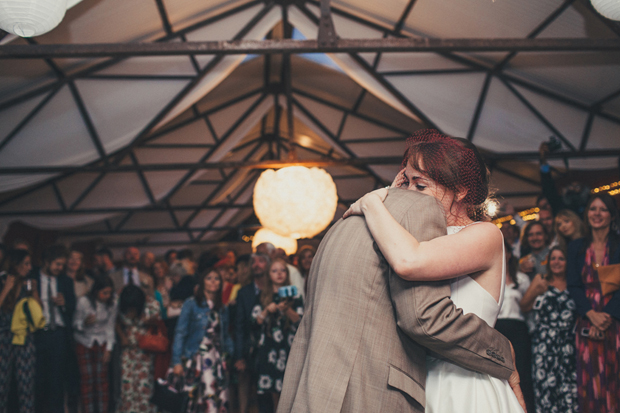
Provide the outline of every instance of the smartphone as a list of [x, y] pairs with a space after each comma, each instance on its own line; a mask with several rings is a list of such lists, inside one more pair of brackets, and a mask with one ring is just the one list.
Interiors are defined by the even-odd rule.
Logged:
[[543, 301], [542, 297], [538, 297], [532, 307], [532, 309], [537, 310], [538, 310], [542, 307]]
[[285, 287], [280, 287], [278, 290], [278, 296], [282, 299], [292, 298], [298, 295], [298, 291], [296, 286], [283, 286]]

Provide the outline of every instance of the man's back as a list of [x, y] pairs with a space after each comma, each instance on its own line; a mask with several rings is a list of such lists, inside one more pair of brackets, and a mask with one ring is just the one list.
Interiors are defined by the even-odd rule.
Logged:
[[[389, 291], [389, 268], [377, 248], [362, 217], [352, 217], [335, 224], [324, 238], [314, 259], [308, 281], [308, 295], [303, 319], [288, 360], [284, 386], [279, 405], [279, 412], [300, 411], [325, 412], [424, 411], [425, 350], [402, 333], [397, 327]], [[413, 200], [421, 202], [415, 234], [423, 241], [445, 233], [445, 221], [434, 199], [405, 191], [391, 191], [385, 204], [399, 223]]]

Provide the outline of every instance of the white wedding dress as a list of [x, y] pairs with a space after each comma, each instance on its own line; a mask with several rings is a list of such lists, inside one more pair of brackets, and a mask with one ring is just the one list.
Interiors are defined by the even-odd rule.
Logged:
[[[426, 404], [425, 413], [524, 413], [508, 382], [483, 374], [462, 368], [448, 361], [427, 356]], [[496, 302], [492, 295], [467, 275], [451, 280], [451, 298], [457, 307], [463, 309], [464, 313], [474, 313], [490, 325], [494, 326], [502, 304], [505, 279], [505, 261], [502, 270], [502, 277], [500, 301]], [[448, 235], [454, 234], [465, 227], [448, 227]]]

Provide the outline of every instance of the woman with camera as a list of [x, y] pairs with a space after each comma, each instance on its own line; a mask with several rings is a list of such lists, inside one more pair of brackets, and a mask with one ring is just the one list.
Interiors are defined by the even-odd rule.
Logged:
[[[567, 275], [568, 289], [575, 302], [579, 317], [577, 321], [577, 372], [579, 392], [579, 408], [582, 413], [593, 412], [616, 412], [620, 402], [620, 371], [618, 357], [620, 349], [620, 292], [604, 289], [599, 276], [603, 270], [618, 268], [609, 266], [620, 263], [620, 254], [619, 213], [614, 198], [607, 193], [597, 193], [592, 195], [586, 206], [584, 220], [586, 228], [585, 237], [572, 242], [569, 246]], [[617, 272], [616, 284], [620, 276]]]
[[233, 346], [229, 333], [229, 317], [228, 308], [222, 305], [222, 292], [223, 280], [216, 270], [207, 270], [200, 278], [197, 289], [193, 296], [184, 302], [176, 327], [172, 352], [172, 361], [174, 375], [185, 377], [185, 388], [193, 388], [187, 412], [197, 412], [218, 413], [227, 412], [229, 408], [228, 387], [229, 381], [226, 356], [232, 352]]
[[303, 302], [299, 295], [290, 297], [285, 288], [279, 295], [280, 288], [291, 285], [288, 268], [284, 260], [277, 258], [271, 262], [266, 279], [260, 294], [260, 303], [255, 306], [252, 312], [252, 318], [261, 328], [257, 351], [258, 394], [272, 394], [275, 412], [277, 406], [282, 387], [282, 383], [288, 355], [303, 312]]
[[[40, 302], [34, 280], [27, 280], [26, 278], [31, 269], [31, 257], [29, 251], [16, 249], [8, 252], [6, 262], [6, 272], [1, 273], [0, 278], [0, 412], [5, 412], [12, 378], [16, 377], [19, 408], [20, 413], [34, 413], [35, 348], [33, 338], [26, 324], [25, 335], [21, 344], [15, 344], [14, 335], [11, 330], [16, 307], [24, 298], [31, 297], [37, 302], [32, 305], [40, 306], [38, 312], [41, 313]], [[35, 311], [31, 311], [31, 318], [36, 318]], [[43, 317], [39, 314], [39, 318]]]
[[537, 275], [533, 280], [521, 303], [523, 312], [533, 311], [534, 329], [532, 336], [532, 349], [535, 407], [537, 413], [553, 411], [571, 412], [577, 410], [577, 394], [575, 360], [575, 336], [573, 330], [575, 323], [575, 304], [568, 293], [566, 283], [566, 252], [557, 246], [550, 250], [545, 276]]

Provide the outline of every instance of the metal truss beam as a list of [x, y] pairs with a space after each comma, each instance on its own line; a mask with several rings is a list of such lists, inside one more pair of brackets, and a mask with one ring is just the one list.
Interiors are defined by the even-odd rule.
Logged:
[[102, 44], [56, 44], [16, 45], [10, 44], [0, 46], [0, 59], [31, 58], [53, 58], [124, 57], [147, 56], [260, 54], [287, 53], [295, 54], [308, 53], [354, 53], [377, 52], [511, 52], [553, 52], [620, 51], [620, 39], [598, 39], [578, 38], [560, 39], [556, 38], [526, 39], [515, 38], [465, 39], [403, 38], [382, 38], [380, 39], [339, 39], [333, 43], [322, 44], [315, 40], [294, 40], [290, 39], [217, 41], [197, 42], [118, 43]]
[[[10, 167], [0, 168], [0, 175], [19, 174], [28, 174], [94, 172], [117, 173], [126, 172], [188, 170], [194, 172], [200, 170], [236, 168], [257, 169], [274, 169], [297, 165], [302, 165], [310, 167], [385, 165], [390, 164], [400, 164], [403, 157], [393, 156], [385, 156], [383, 157], [365, 157], [341, 159], [278, 161], [253, 161], [241, 162], [237, 161], [223, 162], [176, 163], [154, 164], [141, 164], [137, 165], [127, 164], [123, 165], [117, 164], [104, 165], [64, 166], [18, 167]], [[559, 152], [548, 154], [547, 159], [597, 158], [602, 157], [613, 157], [620, 156], [620, 150], [586, 150], [571, 152]], [[486, 152], [483, 156], [489, 160], [497, 161], [512, 160], [535, 160], [539, 158], [539, 152], [517, 152], [495, 153]], [[299, 107], [299, 102], [294, 103]], [[341, 143], [349, 143], [347, 140]]]

